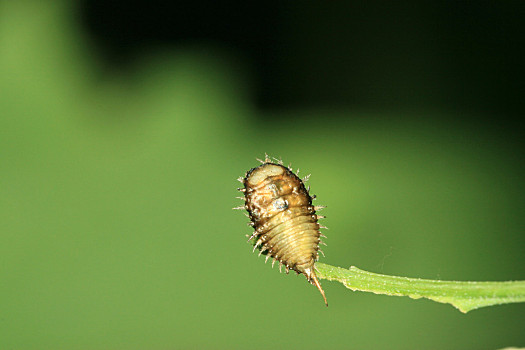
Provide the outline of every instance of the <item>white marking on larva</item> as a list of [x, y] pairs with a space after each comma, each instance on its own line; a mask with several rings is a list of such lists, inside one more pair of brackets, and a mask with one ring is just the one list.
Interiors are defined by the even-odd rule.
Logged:
[[278, 199], [274, 200], [273, 205], [276, 210], [283, 210], [288, 209], [288, 203], [285, 199], [281, 198], [276, 198]]
[[276, 196], [278, 195], [278, 190], [275, 184], [269, 184], [268, 183], [267, 188], [271, 190], [273, 195]]

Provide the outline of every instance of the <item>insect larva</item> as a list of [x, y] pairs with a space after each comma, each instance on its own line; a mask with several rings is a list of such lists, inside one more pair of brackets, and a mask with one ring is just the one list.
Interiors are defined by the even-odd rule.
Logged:
[[305, 275], [308, 281], [319, 289], [327, 306], [328, 306], [325, 294], [317, 278], [314, 265], [318, 258], [320, 236], [318, 219], [324, 217], [316, 215], [316, 211], [324, 207], [312, 206], [312, 199], [302, 180], [280, 161], [275, 163], [266, 155], [265, 159], [261, 165], [248, 171], [244, 178], [238, 178], [244, 184], [244, 188], [238, 189], [244, 193], [245, 205], [233, 209], [247, 209], [251, 221], [250, 225], [254, 227], [254, 232], [249, 239], [254, 241], [254, 250], [259, 248], [260, 254], [267, 254], [266, 262], [270, 256], [274, 259], [272, 265], [279, 260], [280, 271], [283, 264], [287, 273], [292, 270]]

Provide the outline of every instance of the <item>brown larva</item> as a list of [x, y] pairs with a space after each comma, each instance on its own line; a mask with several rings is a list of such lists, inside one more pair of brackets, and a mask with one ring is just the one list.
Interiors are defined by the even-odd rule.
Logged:
[[246, 209], [251, 220], [250, 224], [255, 230], [249, 239], [254, 241], [254, 250], [260, 248], [260, 254], [267, 254], [266, 262], [270, 256], [274, 259], [272, 266], [278, 260], [280, 268], [284, 265], [287, 273], [292, 270], [305, 275], [308, 281], [317, 287], [321, 293], [326, 304], [328, 306], [325, 294], [317, 278], [314, 265], [318, 258], [319, 246], [321, 242], [319, 229], [324, 227], [318, 224], [318, 219], [324, 217], [316, 214], [316, 211], [324, 207], [313, 206], [311, 197], [302, 180], [287, 167], [283, 166], [282, 161], [273, 162], [267, 155], [261, 165], [248, 171], [244, 178], [238, 178], [244, 184], [244, 188], [238, 189], [245, 194], [245, 205], [233, 209]]

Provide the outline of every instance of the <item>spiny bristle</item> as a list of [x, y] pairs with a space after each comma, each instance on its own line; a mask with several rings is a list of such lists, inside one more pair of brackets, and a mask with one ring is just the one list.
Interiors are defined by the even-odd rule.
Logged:
[[241, 192], [246, 192], [246, 189], [244, 188], [238, 188], [237, 190]]
[[272, 262], [272, 268], [273, 268], [275, 263], [277, 260], [275, 257]]
[[249, 237], [248, 241], [249, 241], [258, 235], [259, 233], [260, 232], [256, 231]]
[[327, 229], [328, 231], [328, 227], [327, 227], [323, 225], [319, 225], [320, 228], [323, 229]]
[[252, 251], [253, 253], [256, 250], [263, 241], [261, 237], [255, 244]]
[[265, 260], [265, 264], [267, 262], [270, 257], [270, 255], [267, 255]]
[[320, 220], [320, 219], [324, 219], [327, 217], [322, 215], [317, 215], [317, 219]]
[[270, 156], [266, 153], [265, 154], [265, 158], [266, 159], [262, 160], [258, 158], [256, 158], [256, 160], [263, 164], [270, 163], [272, 162], [272, 160]]
[[285, 269], [286, 274], [289, 274], [289, 270], [290, 270], [288, 266], [286, 266]]
[[314, 208], [316, 211], [321, 210], [327, 207], [325, 206], [314, 206]]
[[319, 240], [319, 244], [321, 244], [327, 246], [327, 244], [321, 240]]
[[231, 208], [234, 210], [245, 210], [246, 208], [246, 206], [244, 205], [242, 205], [237, 207]]
[[280, 262], [279, 260], [279, 272], [282, 273], [282, 265], [283, 265], [281, 260]]
[[312, 174], [309, 174], [305, 176], [302, 180], [303, 182], [307, 182], [309, 179], [311, 175]]
[[241, 182], [239, 183], [244, 183], [244, 177], [241, 176], [237, 178], [237, 181]]
[[265, 245], [263, 245], [260, 250], [259, 255], [259, 256], [263, 254], [263, 253], [269, 249], [270, 248]]
[[326, 238], [328, 237], [323, 234], [320, 234], [320, 237]]
[[272, 157], [268, 157], [272, 159], [270, 160], [278, 164], [280, 164], [281, 161], [282, 163], [282, 159], [280, 158]]
[[320, 252], [323, 256], [324, 258], [325, 256], [324, 252], [320, 249], [318, 247], [318, 252]]
[[295, 174], [296, 174], [297, 177], [299, 174], [300, 170], [298, 167]]

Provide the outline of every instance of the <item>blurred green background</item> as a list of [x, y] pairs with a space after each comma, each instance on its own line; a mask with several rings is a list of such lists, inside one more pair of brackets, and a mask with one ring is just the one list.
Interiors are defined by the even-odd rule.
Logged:
[[[236, 178], [253, 166], [266, 152], [312, 175], [309, 183], [325, 210], [328, 239], [321, 262], [346, 267], [352, 265], [374, 272], [414, 277], [462, 280], [525, 280], [523, 129], [515, 88], [521, 80], [516, 55], [504, 60], [520, 40], [520, 5], [510, 8], [488, 6], [487, 17], [460, 7], [449, 13], [446, 8], [396, 7], [401, 25], [379, 26], [381, 19], [391, 19], [389, 9], [375, 4], [369, 9], [350, 4], [345, 8], [353, 21], [345, 21], [341, 8], [296, 8], [290, 3], [252, 21], [281, 29], [269, 36], [231, 29], [253, 39], [247, 52], [218, 38], [177, 40], [168, 35], [155, 43], [155, 33], [111, 41], [126, 27], [117, 27], [130, 14], [91, 5], [69, 1], [1, 1], [0, 8], [0, 349], [224, 349], [234, 348], [479, 349], [525, 346], [525, 304], [515, 304], [477, 310], [465, 315], [446, 305], [349, 291], [338, 283], [323, 282], [330, 306], [326, 308], [318, 291], [301, 276], [280, 274], [252, 253], [244, 235], [251, 232], [244, 215], [230, 209], [239, 204]], [[450, 48], [463, 46], [462, 32], [424, 26], [433, 13], [443, 16], [429, 24], [468, 17], [493, 47], [478, 54], [484, 43], [464, 38], [474, 49], [464, 48], [456, 58], [468, 72], [452, 79], [455, 55], [436, 67], [429, 59], [438, 57], [446, 38], [457, 38]], [[441, 44], [419, 46], [422, 28], [432, 31]], [[209, 16], [191, 25], [215, 31]], [[115, 27], [98, 26], [94, 18], [104, 18]], [[125, 42], [143, 44], [125, 50]], [[159, 24], [159, 33], [166, 30], [168, 21]], [[362, 34], [362, 25], [374, 31]], [[149, 25], [138, 21], [133, 28]]]

